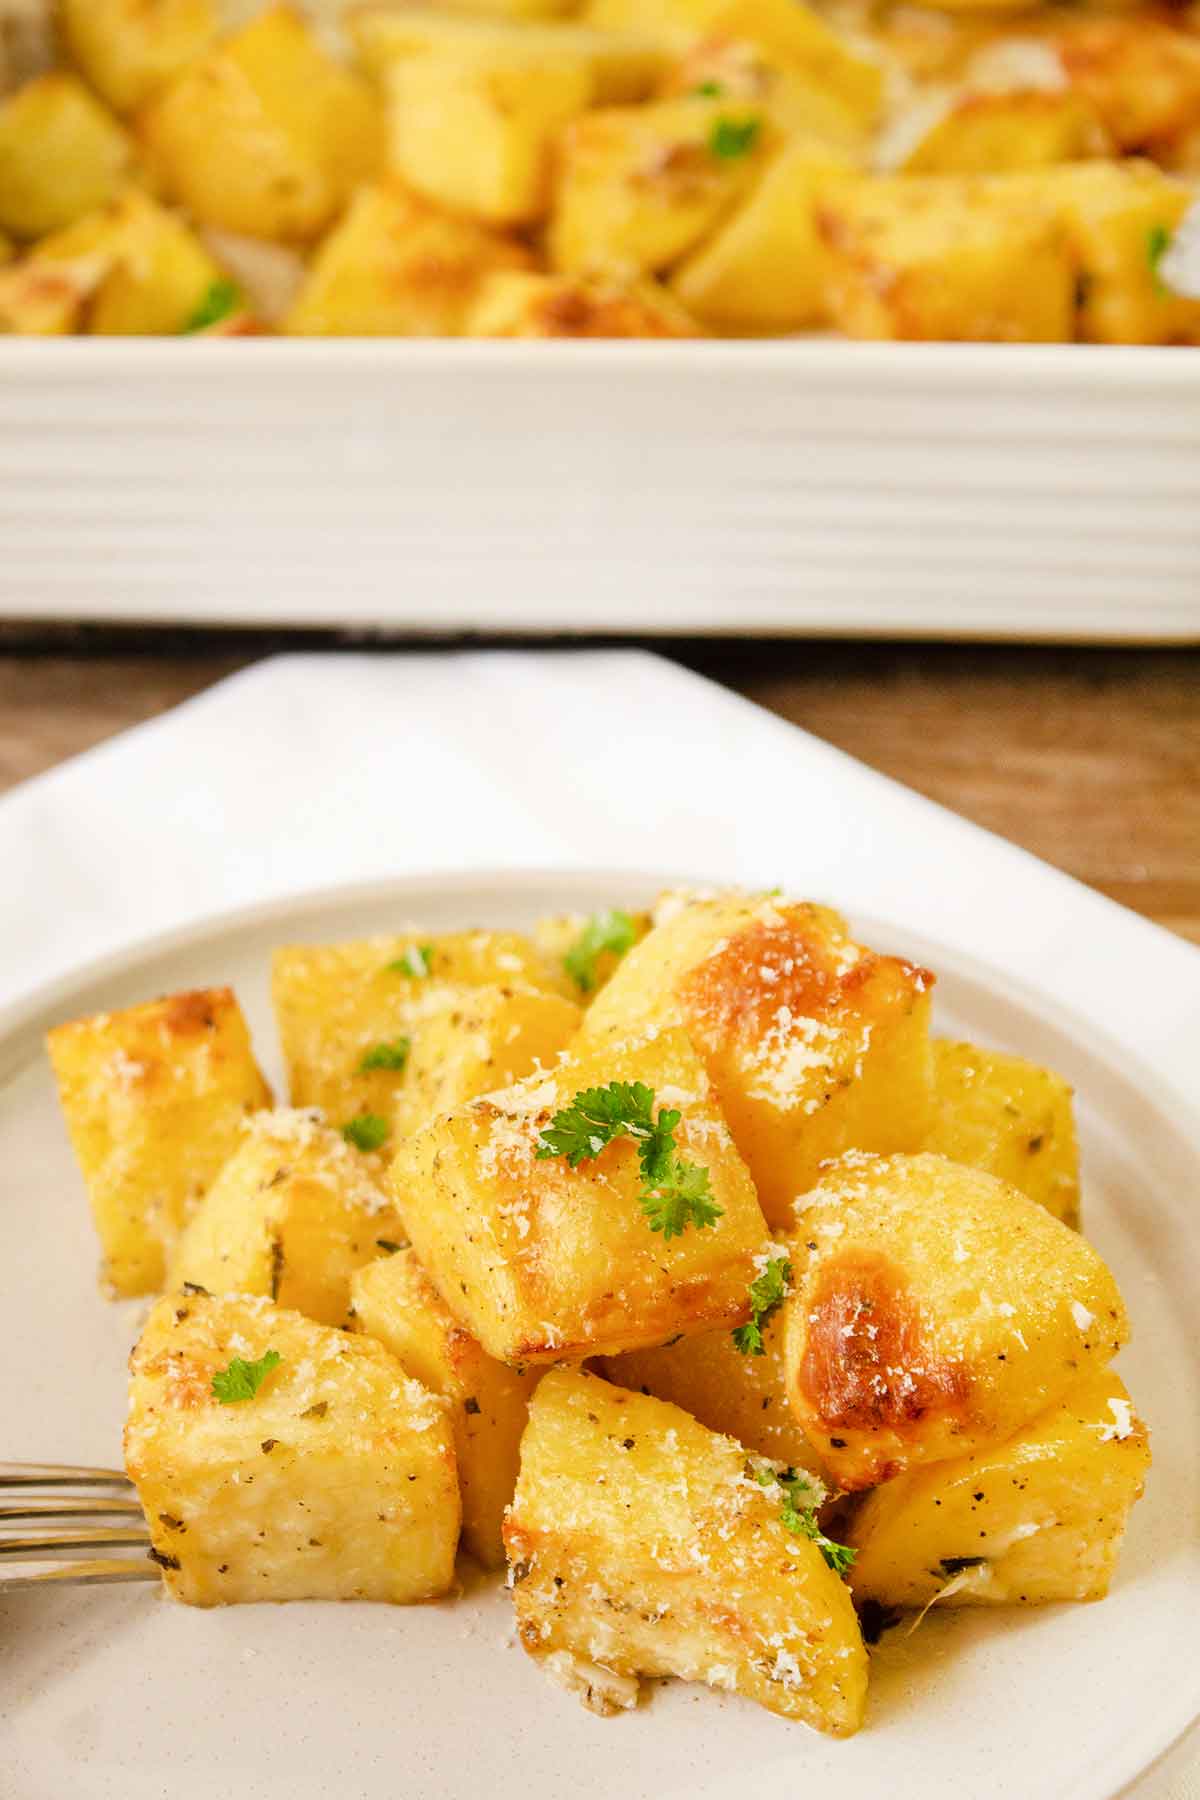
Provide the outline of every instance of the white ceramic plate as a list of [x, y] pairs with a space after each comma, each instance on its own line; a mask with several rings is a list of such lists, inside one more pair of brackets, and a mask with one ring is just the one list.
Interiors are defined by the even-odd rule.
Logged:
[[[409, 1610], [353, 1605], [186, 1611], [145, 1589], [16, 1596], [0, 1607], [0, 1788], [5, 1800], [214, 1800], [476, 1800], [601, 1800], [717, 1800], [775, 1789], [836, 1792], [842, 1800], [1108, 1800], [1154, 1761], [1200, 1711], [1195, 1622], [1200, 1605], [1200, 1279], [1194, 1237], [1194, 1197], [1200, 1189], [1200, 1131], [1093, 1032], [915, 933], [869, 919], [856, 921], [873, 942], [910, 951], [939, 971], [939, 1027], [1041, 1057], [1077, 1084], [1086, 1168], [1086, 1228], [1122, 1280], [1136, 1332], [1121, 1367], [1154, 1431], [1155, 1469], [1134, 1518], [1112, 1596], [1100, 1606], [932, 1616], [910, 1641], [893, 1632], [874, 1661], [870, 1723], [852, 1742], [835, 1744], [732, 1698], [677, 1684], [656, 1689], [635, 1715], [600, 1722], [546, 1681], [513, 1643], [509, 1602], [497, 1584], [469, 1576], [461, 1599]], [[540, 911], [633, 901], [665, 884], [659, 877], [501, 875], [414, 881], [276, 905], [179, 935], [64, 984], [0, 1026], [0, 1317], [4, 1320], [3, 1451], [21, 1460], [113, 1461], [124, 1411], [124, 1359], [142, 1309], [105, 1305], [95, 1290], [96, 1249], [39, 1040], [58, 1019], [191, 985], [231, 981], [242, 997], [270, 1073], [278, 1076], [266, 984], [269, 948], [285, 937], [337, 938], [414, 920], [431, 928], [527, 924]]]
[[411, 633], [808, 633], [1200, 642], [1200, 357], [1195, 350], [843, 343], [488, 343], [389, 341], [8, 341], [0, 344], [0, 618], [369, 628]]

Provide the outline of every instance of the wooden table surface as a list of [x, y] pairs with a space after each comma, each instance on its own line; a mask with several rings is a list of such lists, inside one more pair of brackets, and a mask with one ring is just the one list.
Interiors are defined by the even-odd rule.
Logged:
[[[658, 648], [963, 815], [999, 833], [1172, 930], [1200, 943], [1200, 650], [1111, 650], [785, 643], [692, 643]], [[176, 634], [132, 637], [87, 633], [30, 634], [0, 631], [0, 792], [206, 688], [282, 645], [259, 637]]]

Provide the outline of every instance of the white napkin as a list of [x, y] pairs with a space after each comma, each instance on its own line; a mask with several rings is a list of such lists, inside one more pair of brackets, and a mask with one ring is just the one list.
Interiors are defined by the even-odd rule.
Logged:
[[[1173, 1079], [1185, 1098], [1200, 1106], [1194, 1024], [1200, 1016], [1200, 956], [1187, 945], [749, 704], [649, 654], [569, 652], [288, 656], [263, 664], [0, 799], [4, 914], [0, 936], [0, 1002], [12, 1012], [38, 988], [95, 958], [221, 911], [321, 887], [420, 873], [496, 868], [645, 869], [808, 892], [936, 940], [1094, 1020], [1099, 983], [1106, 1034]], [[1195, 1742], [1137, 1787], [1138, 1800], [1200, 1800], [1200, 1763]]]

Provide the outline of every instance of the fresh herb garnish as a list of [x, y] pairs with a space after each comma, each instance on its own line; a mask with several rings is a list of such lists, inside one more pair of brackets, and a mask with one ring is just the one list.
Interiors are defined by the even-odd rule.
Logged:
[[780, 1471], [760, 1465], [752, 1470], [756, 1479], [763, 1488], [777, 1487], [783, 1497], [779, 1518], [784, 1527], [794, 1535], [807, 1538], [816, 1543], [829, 1567], [837, 1574], [844, 1577], [857, 1557], [857, 1549], [834, 1542], [821, 1531], [816, 1511], [829, 1496], [823, 1484], [813, 1475], [790, 1468]]
[[390, 1126], [385, 1117], [365, 1111], [347, 1122], [342, 1128], [342, 1134], [346, 1141], [362, 1151], [371, 1152], [379, 1149], [390, 1135]]
[[423, 945], [410, 945], [399, 958], [385, 965], [388, 972], [402, 973], [414, 979], [420, 979], [430, 976], [435, 947], [431, 944]]
[[711, 1198], [708, 1169], [684, 1161], [679, 1155], [673, 1138], [682, 1116], [676, 1109], [662, 1109], [654, 1116], [654, 1091], [642, 1082], [617, 1082], [579, 1092], [569, 1108], [559, 1111], [539, 1136], [538, 1159], [565, 1156], [572, 1169], [598, 1156], [611, 1142], [627, 1137], [636, 1144], [644, 1185], [638, 1201], [653, 1231], [661, 1232], [665, 1241], [684, 1232], [690, 1223], [700, 1229], [714, 1225], [723, 1213]]
[[399, 1071], [405, 1069], [411, 1050], [411, 1039], [402, 1036], [390, 1041], [382, 1041], [371, 1048], [364, 1054], [359, 1064], [359, 1072], [365, 1072], [378, 1070]]
[[707, 144], [712, 155], [722, 160], [734, 160], [747, 154], [754, 148], [761, 131], [761, 120], [754, 118], [739, 120], [720, 118], [714, 122]]
[[283, 1360], [277, 1351], [269, 1348], [258, 1361], [248, 1361], [238, 1357], [232, 1359], [226, 1369], [214, 1373], [211, 1384], [212, 1391], [221, 1404], [232, 1404], [251, 1400], [256, 1396], [266, 1377]]
[[696, 97], [716, 98], [721, 96], [725, 93], [724, 83], [714, 79], [707, 79], [695, 87], [691, 92]]
[[792, 1278], [792, 1265], [784, 1254], [773, 1255], [750, 1286], [749, 1295], [752, 1312], [751, 1321], [733, 1331], [732, 1336], [736, 1348], [744, 1354], [758, 1356], [764, 1355], [763, 1326], [787, 1296]]
[[1162, 223], [1157, 223], [1148, 231], [1146, 247], [1147, 260], [1153, 277], [1156, 292], [1165, 296], [1169, 291], [1162, 279], [1160, 265], [1172, 243], [1172, 233]]
[[600, 956], [606, 953], [623, 956], [636, 942], [636, 926], [629, 914], [620, 910], [606, 910], [593, 915], [588, 921], [580, 937], [563, 959], [565, 970], [583, 993], [590, 993], [597, 985], [597, 964]]
[[181, 330], [180, 335], [193, 335], [207, 330], [220, 323], [239, 309], [242, 304], [241, 294], [235, 283], [223, 278], [213, 282]]

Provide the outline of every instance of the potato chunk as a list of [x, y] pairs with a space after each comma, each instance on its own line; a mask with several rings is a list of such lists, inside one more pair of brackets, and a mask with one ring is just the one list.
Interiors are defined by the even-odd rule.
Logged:
[[245, 1020], [229, 988], [178, 994], [130, 1009], [65, 1023], [48, 1033], [47, 1044], [72, 1145], [84, 1177], [103, 1254], [102, 1279], [113, 1295], [124, 1297], [154, 1292], [162, 1286], [166, 1261], [180, 1230], [239, 1143], [245, 1117], [270, 1103], [270, 1092], [254, 1060]]
[[1014, 1185], [1068, 1225], [1079, 1227], [1079, 1160], [1070, 1086], [1061, 1077], [1020, 1057], [964, 1043], [933, 1040], [936, 1120], [922, 1148], [955, 1162], [982, 1169]]
[[755, 1481], [742, 1446], [708, 1430], [675, 1406], [616, 1387], [579, 1371], [560, 1369], [548, 1372], [531, 1404], [516, 1495], [505, 1529], [518, 1629], [525, 1648], [551, 1675], [600, 1713], [636, 1703], [638, 1676], [673, 1676], [736, 1692], [783, 1716], [839, 1736], [851, 1735], [863, 1721], [867, 1677], [866, 1657], [847, 1589], [826, 1565], [816, 1543], [790, 1534], [780, 1521], [778, 1503]]
[[219, 12], [213, 0], [58, 0], [57, 17], [68, 54], [95, 90], [120, 114], [132, 114], [154, 93], [201, 57], [216, 39]]
[[528, 269], [533, 259], [528, 249], [481, 225], [437, 211], [397, 187], [382, 185], [361, 189], [344, 218], [318, 249], [306, 280], [282, 327], [287, 334], [302, 336], [460, 336], [464, 332], [468, 315], [485, 279], [497, 270]]
[[332, 221], [356, 185], [376, 173], [382, 160], [382, 113], [376, 96], [361, 77], [333, 61], [294, 8], [273, 6], [172, 84], [141, 116], [139, 128], [149, 156], [169, 189], [201, 223], [269, 239], [305, 242], [319, 235]]
[[608, 908], [589, 915], [577, 913], [544, 916], [534, 925], [534, 940], [552, 968], [561, 975], [565, 991], [585, 1007], [612, 976], [624, 955], [650, 931], [652, 919], [647, 911]]
[[665, 908], [662, 922], [629, 954], [587, 1014], [584, 1030], [590, 1040], [610, 1031], [621, 1035], [667, 1017], [683, 1024], [706, 1063], [739, 1150], [751, 1169], [765, 1214], [773, 1226], [791, 1226], [793, 1200], [817, 1181], [820, 1162], [852, 1146], [881, 1151], [917, 1149], [932, 1118], [931, 1062], [928, 1039], [931, 975], [908, 962], [876, 954], [852, 942], [837, 916], [819, 907], [737, 894], [686, 898]]
[[1072, 89], [1090, 102], [1122, 150], [1134, 152], [1163, 148], [1195, 122], [1200, 106], [1200, 44], [1194, 36], [1151, 16], [1069, 18], [1051, 37]]
[[33, 80], [0, 106], [0, 226], [20, 236], [34, 239], [63, 228], [113, 198], [134, 165], [134, 147], [127, 133], [75, 76], [55, 72]]
[[831, 254], [829, 296], [833, 324], [851, 337], [875, 339], [1047, 342], [1069, 341], [1074, 335], [1074, 268], [1062, 227], [1054, 213], [1027, 194], [1021, 202], [996, 179], [943, 175], [870, 176], [840, 184], [821, 197], [817, 214]]
[[788, 1402], [785, 1375], [783, 1311], [776, 1311], [763, 1326], [763, 1354], [742, 1354], [729, 1331], [708, 1332], [662, 1346], [605, 1359], [602, 1371], [609, 1380], [680, 1406], [708, 1428], [733, 1438], [746, 1447], [774, 1461], [810, 1471], [823, 1477], [826, 1471]]
[[210, 294], [223, 282], [222, 271], [198, 239], [178, 217], [132, 187], [107, 206], [40, 241], [26, 259], [0, 274], [0, 330], [27, 335], [60, 335], [76, 331], [100, 335], [175, 335], [187, 330]]
[[438, 984], [442, 1009], [418, 1023], [413, 1032], [411, 1053], [391, 1111], [396, 1139], [404, 1138], [436, 1116], [497, 1087], [505, 1087], [555, 1060], [578, 1030], [582, 1015], [580, 1009], [560, 995], [522, 986], [470, 987]]
[[816, 324], [825, 317], [830, 254], [817, 226], [816, 199], [830, 183], [850, 173], [853, 167], [843, 152], [816, 140], [799, 140], [782, 149], [738, 211], [672, 276], [672, 291], [701, 320], [720, 331], [753, 334], [785, 333]]
[[[152, 1312], [131, 1359], [130, 1413], [125, 1433], [125, 1461], [148, 1520], [155, 1559], [174, 1598], [198, 1606], [269, 1600], [342, 1599], [414, 1602], [442, 1595], [452, 1583], [460, 1513], [453, 1444], [444, 1402], [409, 1377], [380, 1344], [320, 1325], [262, 1299], [189, 1293], [163, 1298]], [[213, 1391], [213, 1377], [237, 1358], [256, 1364], [273, 1351], [279, 1358], [253, 1397], [224, 1404]]]
[[560, 271], [622, 280], [666, 270], [694, 248], [733, 207], [758, 174], [767, 147], [768, 124], [759, 108], [743, 102], [693, 97], [641, 106], [600, 108], [569, 124], [560, 141], [557, 191], [546, 243], [552, 265]]
[[700, 335], [696, 323], [665, 289], [648, 280], [619, 285], [578, 278], [509, 271], [488, 277], [465, 324], [466, 336], [479, 338], [582, 339], [686, 338]]
[[1094, 108], [1081, 95], [1069, 92], [1020, 91], [1000, 93], [968, 93], [954, 103], [923, 137], [901, 166], [909, 173], [987, 173], [1061, 163], [1111, 154], [1112, 143]]
[[1001, 1441], [1061, 1399], [1082, 1373], [1107, 1363], [1129, 1335], [1125, 1308], [1113, 1277], [1093, 1248], [1031, 1199], [995, 1177], [928, 1154], [882, 1158], [851, 1151], [831, 1167], [823, 1183], [797, 1205], [792, 1255], [795, 1284], [784, 1308], [786, 1376], [790, 1402], [822, 1460], [845, 1489], [857, 1490], [889, 1479], [918, 1464], [944, 1460]]
[[493, 1359], [456, 1321], [410, 1249], [360, 1269], [353, 1281], [354, 1328], [382, 1343], [414, 1378], [448, 1401], [462, 1500], [462, 1534], [468, 1549], [485, 1568], [502, 1567], [505, 1557], [501, 1527], [517, 1481], [520, 1438], [527, 1422], [529, 1400], [543, 1372], [539, 1369], [514, 1369]]
[[348, 24], [365, 68], [377, 78], [384, 79], [403, 62], [426, 55], [450, 57], [485, 68], [496, 63], [503, 66], [514, 57], [578, 66], [588, 75], [590, 104], [608, 105], [646, 99], [666, 62], [664, 54], [654, 41], [636, 32], [598, 32], [571, 22], [527, 23], [493, 17], [471, 17], [449, 7], [393, 6], [362, 6], [351, 13]]
[[[456, 1317], [498, 1359], [518, 1364], [584, 1357], [661, 1343], [675, 1334], [736, 1325], [746, 1318], [755, 1255], [766, 1247], [766, 1229], [749, 1176], [733, 1144], [702, 1067], [683, 1031], [665, 1030], [636, 1042], [587, 1044], [548, 1071], [441, 1116], [401, 1147], [391, 1169], [392, 1187], [416, 1252]], [[653, 1230], [639, 1203], [644, 1183], [634, 1144], [623, 1138], [572, 1170], [565, 1157], [537, 1158], [539, 1133], [583, 1091], [615, 1082], [642, 1082], [653, 1090], [658, 1104], [683, 1114], [674, 1136], [679, 1157], [708, 1171], [711, 1195], [723, 1216], [704, 1228], [693, 1223], [668, 1241]]]
[[1127, 1390], [1115, 1372], [1102, 1368], [1082, 1377], [1063, 1400], [1004, 1443], [970, 1456], [916, 1470], [883, 1485], [866, 1498], [845, 1535], [860, 1553], [849, 1577], [856, 1596], [890, 1606], [957, 1605], [1096, 1600], [1108, 1592], [1131, 1508], [1141, 1495], [1150, 1460], [1147, 1430], [1134, 1414]]
[[319, 1106], [338, 1127], [364, 1112], [389, 1120], [405, 1077], [404, 1050], [422, 1024], [461, 1001], [460, 988], [519, 984], [537, 989], [547, 980], [543, 959], [528, 939], [512, 933], [478, 932], [444, 934], [409, 932], [331, 945], [283, 947], [274, 953], [271, 986], [293, 1106]]
[[821, 143], [849, 154], [866, 154], [870, 136], [870, 121], [812, 76], [758, 43], [713, 36], [695, 44], [671, 66], [658, 88], [663, 99], [703, 92], [756, 104], [783, 134]]
[[255, 1115], [245, 1139], [220, 1172], [178, 1241], [169, 1263], [168, 1286], [174, 1290], [190, 1282], [214, 1292], [263, 1295], [324, 1325], [343, 1326], [349, 1319], [351, 1277], [355, 1270], [405, 1239], [404, 1225], [383, 1187], [377, 1158], [366, 1157], [321, 1122], [319, 1112], [279, 1110]]

